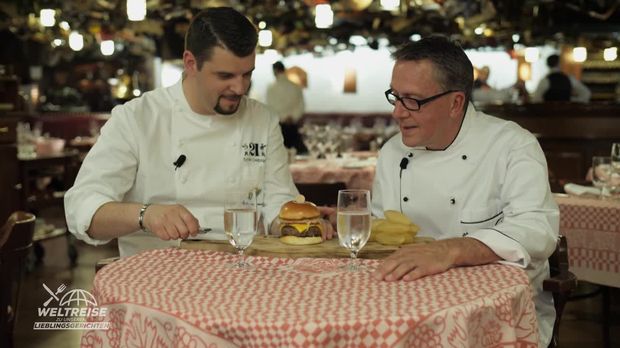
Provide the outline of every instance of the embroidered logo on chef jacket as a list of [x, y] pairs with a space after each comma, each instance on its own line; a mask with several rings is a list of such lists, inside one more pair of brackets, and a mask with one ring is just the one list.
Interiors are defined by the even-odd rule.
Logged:
[[264, 162], [266, 158], [266, 144], [260, 143], [247, 143], [242, 145], [244, 160], [245, 161]]

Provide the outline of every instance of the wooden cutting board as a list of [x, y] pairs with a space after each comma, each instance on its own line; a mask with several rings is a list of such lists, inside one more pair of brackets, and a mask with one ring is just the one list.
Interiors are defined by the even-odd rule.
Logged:
[[[297, 258], [304, 257], [325, 257], [346, 258], [350, 257], [349, 252], [344, 247], [340, 246], [337, 239], [328, 240], [319, 244], [298, 246], [285, 244], [280, 242], [279, 238], [273, 237], [257, 236], [250, 247], [245, 251], [245, 255], [260, 256], [283, 257]], [[203, 250], [220, 251], [236, 253], [236, 250], [226, 241], [195, 240], [193, 241], [182, 241], [180, 246], [185, 249], [194, 250]], [[368, 242], [358, 255], [359, 258], [374, 259], [380, 259], [386, 257], [399, 248], [399, 246], [393, 246], [383, 245], [376, 242]], [[422, 237], [417, 237], [415, 242], [427, 242], [433, 239]]]

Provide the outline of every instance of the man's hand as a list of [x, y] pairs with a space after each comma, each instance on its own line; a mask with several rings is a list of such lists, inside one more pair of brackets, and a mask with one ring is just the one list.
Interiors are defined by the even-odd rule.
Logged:
[[336, 231], [335, 227], [336, 219], [336, 209], [331, 207], [323, 206], [318, 206], [320, 213], [323, 218], [322, 223], [322, 236], [324, 240], [328, 239], [332, 239]]
[[460, 266], [488, 264], [502, 259], [491, 249], [479, 240], [472, 238], [453, 238], [429, 243], [407, 245], [402, 247], [384, 260], [372, 275], [378, 280], [394, 281], [401, 279], [407, 281], [418, 279], [426, 276], [444, 272], [453, 267]]
[[195, 236], [199, 229], [199, 223], [189, 210], [180, 204], [170, 205], [163, 205], [153, 204], [148, 207], [144, 214], [144, 226], [150, 231], [161, 239], [166, 240], [185, 239], [191, 236]]
[[403, 246], [384, 260], [373, 274], [376, 280], [394, 281], [401, 279], [407, 281], [421, 278], [425, 276], [444, 272], [451, 268], [454, 264], [448, 244], [443, 241], [437, 241], [432, 243], [416, 244]]

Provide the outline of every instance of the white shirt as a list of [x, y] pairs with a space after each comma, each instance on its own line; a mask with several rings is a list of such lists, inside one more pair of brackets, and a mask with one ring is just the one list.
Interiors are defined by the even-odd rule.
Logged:
[[[470, 104], [458, 136], [448, 148], [442, 151], [427, 150], [423, 147], [410, 148], [404, 145], [400, 133], [393, 137], [384, 145], [379, 155], [373, 189], [372, 205], [373, 215], [382, 217], [385, 210], [401, 210], [420, 227], [419, 235], [442, 239], [459, 237], [476, 238], [490, 248], [507, 263], [525, 268], [534, 290], [541, 341], [539, 346], [546, 347], [551, 339], [555, 315], [551, 294], [542, 290], [542, 281], [549, 276], [548, 258], [555, 249], [559, 226], [559, 211], [550, 191], [545, 157], [535, 137], [513, 122], [509, 122], [477, 112]], [[399, 180], [400, 162], [405, 156], [410, 161]]]
[[[581, 81], [577, 80], [574, 76], [566, 74], [570, 81], [571, 85], [571, 92], [570, 101], [575, 102], [586, 103], [590, 101], [591, 95], [591, 91]], [[544, 95], [550, 87], [549, 79], [545, 76], [539, 83], [532, 97], [532, 102], [544, 102]], [[550, 69], [549, 74], [556, 72], [561, 72], [560, 68], [555, 68]]]
[[[91, 239], [86, 232], [97, 209], [106, 202], [129, 202], [167, 204], [181, 204], [189, 209], [202, 226], [223, 231], [223, 207], [227, 191], [241, 188], [249, 190], [262, 184], [264, 206], [262, 210], [265, 221], [269, 223], [278, 215], [281, 204], [293, 198], [297, 193], [288, 168], [287, 158], [277, 117], [261, 103], [244, 97], [237, 112], [232, 115], [199, 115], [192, 111], [184, 96], [181, 82], [170, 87], [157, 89], [112, 110], [112, 116], [103, 127], [99, 139], [84, 160], [74, 185], [65, 195], [65, 208], [69, 230], [80, 239], [95, 245], [108, 242]], [[138, 231], [119, 238], [120, 257], [131, 255], [143, 250], [178, 245], [180, 241], [162, 241], [153, 234]], [[186, 157], [185, 163], [176, 170], [173, 163], [183, 153]]]
[[277, 113], [281, 121], [286, 120], [290, 116], [294, 122], [299, 121], [303, 115], [305, 108], [303, 92], [301, 87], [289, 80], [283, 72], [282, 74], [277, 75], [275, 81], [268, 87], [266, 97], [267, 105]]

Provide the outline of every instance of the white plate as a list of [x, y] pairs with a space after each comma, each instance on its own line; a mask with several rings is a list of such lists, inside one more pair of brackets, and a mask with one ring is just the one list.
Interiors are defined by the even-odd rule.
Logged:
[[350, 162], [343, 165], [343, 168], [354, 169], [363, 168], [374, 165], [372, 164], [374, 163], [367, 161], [358, 161], [354, 162]]

